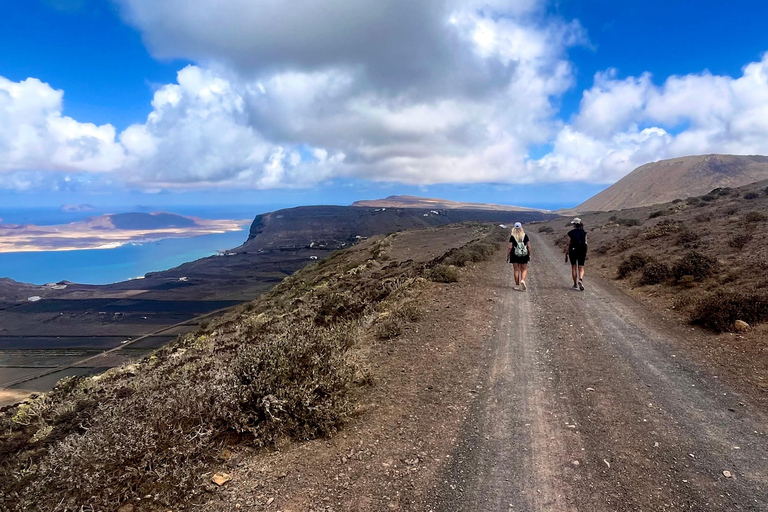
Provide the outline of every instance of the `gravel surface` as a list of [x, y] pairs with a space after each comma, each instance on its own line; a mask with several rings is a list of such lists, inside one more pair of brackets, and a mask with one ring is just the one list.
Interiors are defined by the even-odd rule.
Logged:
[[494, 331], [482, 367], [479, 398], [472, 404], [457, 447], [431, 500], [433, 511], [477, 510], [530, 511], [548, 510], [619, 511], [628, 510], [768, 510], [768, 416], [760, 404], [728, 387], [710, 368], [698, 365], [686, 356], [679, 327], [672, 326], [606, 281], [587, 275], [585, 293], [571, 290], [570, 269], [563, 263], [562, 254], [541, 237], [531, 233], [533, 252], [527, 293], [512, 290], [512, 269], [500, 262], [488, 271], [497, 272], [501, 287]]

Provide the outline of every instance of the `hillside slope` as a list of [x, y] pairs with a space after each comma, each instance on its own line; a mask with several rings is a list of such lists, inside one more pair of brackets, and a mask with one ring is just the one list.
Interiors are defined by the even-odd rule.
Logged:
[[704, 194], [712, 189], [720, 187], [739, 187], [768, 178], [768, 156], [705, 155], [683, 157], [651, 163], [641, 166], [607, 189], [574, 208], [579, 212], [617, 210], [652, 205]]
[[484, 209], [422, 208], [378, 208], [351, 206], [306, 206], [275, 211], [257, 216], [251, 226], [248, 241], [241, 250], [251, 251], [273, 249], [298, 249], [307, 247], [336, 249], [350, 245], [363, 237], [405, 230], [428, 228], [469, 221], [502, 223], [527, 222], [557, 218], [554, 214], [537, 211], [515, 211]]

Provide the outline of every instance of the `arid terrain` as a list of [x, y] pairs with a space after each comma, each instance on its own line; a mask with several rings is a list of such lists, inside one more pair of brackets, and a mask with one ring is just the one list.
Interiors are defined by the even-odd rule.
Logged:
[[715, 188], [740, 187], [759, 181], [768, 179], [768, 156], [703, 155], [684, 157], [650, 163], [642, 166], [632, 172], [607, 189], [573, 209], [578, 212], [607, 211], [640, 207], [703, 195]]

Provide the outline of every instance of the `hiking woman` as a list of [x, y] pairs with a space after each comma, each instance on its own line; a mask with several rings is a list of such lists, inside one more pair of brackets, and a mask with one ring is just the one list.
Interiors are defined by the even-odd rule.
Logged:
[[511, 232], [507, 254], [507, 260], [513, 264], [515, 284], [514, 290], [519, 288], [524, 292], [527, 288], [526, 282], [527, 274], [527, 270], [531, 252], [529, 238], [522, 227], [521, 223], [517, 222]]
[[580, 218], [576, 218], [570, 223], [575, 227], [568, 232], [569, 242], [565, 251], [565, 259], [566, 263], [570, 260], [572, 267], [573, 288], [584, 291], [584, 287], [583, 282], [585, 270], [585, 263], [587, 252], [587, 236]]

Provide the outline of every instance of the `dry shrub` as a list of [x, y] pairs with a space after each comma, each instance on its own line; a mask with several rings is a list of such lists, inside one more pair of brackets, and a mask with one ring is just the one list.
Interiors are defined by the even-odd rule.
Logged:
[[386, 314], [383, 319], [376, 324], [375, 332], [378, 338], [383, 339], [392, 339], [400, 335], [408, 323], [420, 320], [423, 316], [423, 311], [414, 300], [408, 300], [403, 303], [394, 311]]
[[617, 276], [619, 279], [623, 279], [630, 275], [634, 271], [641, 269], [646, 265], [655, 260], [651, 257], [642, 253], [633, 253], [626, 258], [618, 265]]
[[645, 231], [645, 239], [653, 239], [679, 232], [681, 228], [680, 224], [676, 221], [670, 219], [666, 219], [659, 222], [659, 223]]
[[692, 206], [696, 206], [700, 205], [702, 201], [697, 197], [690, 197], [685, 200], [687, 204]]
[[621, 238], [615, 245], [615, 249], [616, 253], [620, 253], [628, 250], [632, 248], [633, 247], [633, 243], [627, 238]]
[[642, 268], [642, 272], [640, 280], [640, 285], [651, 285], [658, 284], [668, 279], [672, 274], [671, 269], [665, 263], [653, 261], [648, 263]]
[[719, 291], [710, 294], [697, 302], [691, 315], [691, 322], [700, 325], [717, 332], [721, 332], [731, 330], [736, 320], [741, 320], [753, 325], [765, 321], [768, 317], [768, 295], [762, 291], [730, 292]]
[[444, 263], [448, 265], [454, 265], [458, 267], [463, 267], [469, 264], [487, 260], [499, 250], [499, 241], [487, 237], [473, 242], [454, 250], [444, 259]]
[[755, 223], [768, 221], [768, 216], [762, 212], [756, 211], [751, 211], [746, 214], [745, 219], [746, 222]]
[[720, 211], [721, 214], [725, 216], [731, 216], [737, 213], [739, 210], [738, 206], [734, 205], [731, 206], [727, 207], [726, 207], [721, 210]]
[[629, 227], [638, 226], [641, 224], [640, 220], [635, 218], [617, 218], [616, 217], [615, 222], [620, 225]]
[[550, 226], [540, 226], [538, 230], [539, 233], [553, 233], [554, 231], [554, 229]]
[[734, 236], [729, 240], [729, 246], [737, 250], [741, 250], [749, 244], [753, 239], [753, 235], [750, 233], [742, 233]]
[[710, 213], [703, 213], [695, 216], [694, 219], [697, 222], [702, 223], [706, 223], [712, 221], [712, 217]]
[[682, 228], [678, 235], [677, 241], [677, 245], [687, 248], [693, 247], [698, 241], [700, 237], [699, 233], [686, 228]]
[[323, 325], [329, 325], [334, 322], [347, 320], [360, 315], [367, 305], [349, 292], [330, 291], [320, 295], [320, 303], [315, 318], [316, 322]]
[[717, 260], [696, 251], [690, 251], [674, 264], [672, 271], [676, 282], [680, 283], [684, 276], [692, 276], [694, 281], [700, 281], [713, 275], [718, 269], [719, 265]]
[[650, 214], [648, 218], [651, 219], [657, 218], [662, 216], [666, 214], [665, 211], [661, 210], [660, 210], [653, 212]]
[[434, 267], [426, 271], [425, 276], [428, 279], [435, 282], [446, 283], [451, 283], [459, 281], [459, 273], [457, 268], [453, 265], [439, 264]]
[[705, 202], [711, 202], [716, 200], [718, 196], [710, 194], [706, 194], [708, 195], [701, 196], [701, 200]]
[[749, 200], [758, 199], [760, 196], [760, 194], [756, 192], [752, 191], [754, 192], [749, 192], [744, 195], [743, 198]]

